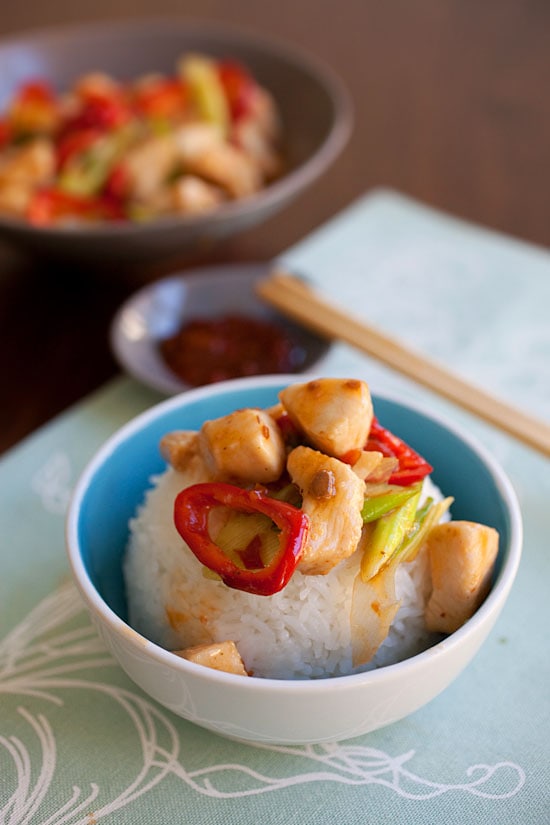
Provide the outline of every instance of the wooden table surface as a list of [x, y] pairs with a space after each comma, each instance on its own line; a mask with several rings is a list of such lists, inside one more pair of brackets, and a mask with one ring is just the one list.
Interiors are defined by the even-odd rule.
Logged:
[[278, 4], [252, 0], [179, 0], [96, 0], [77, 4], [69, 0], [25, 4], [4, 0], [0, 8], [0, 37], [59, 23], [171, 14], [195, 20], [228, 21], [299, 45], [330, 64], [346, 83], [353, 98], [356, 116], [354, 135], [342, 155], [324, 177], [281, 214], [261, 226], [215, 248], [209, 254], [158, 265], [145, 272], [91, 273], [30, 259], [0, 243], [0, 453], [119, 372], [109, 350], [108, 328], [116, 308], [136, 287], [173, 269], [215, 262], [268, 259], [290, 246], [359, 196], [378, 186], [392, 187], [443, 210], [540, 245], [550, 247], [550, 97], [546, 86], [550, 73], [550, 2], [509, 0], [341, 0], [279, 0]]

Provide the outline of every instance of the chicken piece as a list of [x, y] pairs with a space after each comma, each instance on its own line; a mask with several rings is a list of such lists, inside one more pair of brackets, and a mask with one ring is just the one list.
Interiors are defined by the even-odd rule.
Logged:
[[193, 122], [183, 125], [174, 132], [174, 138], [177, 149], [179, 159], [185, 167], [191, 166], [197, 157], [213, 148], [219, 147], [223, 142], [223, 134], [221, 130], [213, 124], [197, 122]]
[[328, 378], [313, 380], [304, 384], [291, 384], [280, 393], [279, 397], [293, 422], [313, 446], [325, 453], [338, 458], [353, 450], [361, 450], [366, 443], [372, 420], [373, 410], [369, 388], [365, 382], [354, 379], [335, 379]]
[[171, 210], [181, 214], [200, 214], [216, 208], [223, 202], [224, 196], [221, 190], [214, 186], [193, 175], [184, 175], [172, 184], [170, 190]]
[[192, 662], [217, 670], [244, 676], [248, 676], [242, 659], [233, 640], [216, 643], [202, 644], [180, 650], [174, 651], [175, 654]]
[[198, 431], [172, 431], [161, 438], [159, 447], [163, 458], [177, 471], [185, 471], [188, 467], [191, 461], [194, 461], [199, 455]]
[[302, 509], [309, 519], [309, 531], [298, 569], [305, 575], [325, 575], [337, 564], [354, 553], [360, 540], [363, 523], [361, 512], [364, 499], [364, 484], [349, 466], [338, 460], [304, 446], [299, 446], [290, 452], [287, 462], [287, 468], [292, 480], [299, 488], [303, 497]]
[[383, 454], [377, 451], [371, 450], [369, 451], [361, 451], [359, 458], [353, 463], [352, 468], [356, 475], [363, 480], [378, 472], [384, 459]]
[[0, 214], [16, 217], [24, 217], [34, 191], [34, 187], [27, 183], [19, 181], [9, 181], [0, 183]]
[[270, 407], [266, 408], [266, 412], [275, 420], [279, 418], [284, 414], [284, 410], [283, 405], [278, 401], [276, 404]]
[[262, 184], [261, 175], [257, 166], [242, 151], [224, 141], [222, 133], [214, 124], [189, 124], [179, 129], [175, 134], [175, 143], [177, 147], [178, 157], [187, 172], [202, 178], [222, 188], [232, 197], [236, 198], [251, 194], [258, 190]]
[[277, 150], [281, 132], [281, 125], [277, 110], [272, 97], [268, 92], [260, 88], [256, 88], [250, 103], [250, 111], [233, 125], [233, 138], [236, 144], [259, 165], [265, 180], [272, 180], [282, 173], [284, 166], [282, 156]]
[[111, 96], [121, 90], [120, 84], [112, 77], [102, 72], [91, 72], [79, 78], [73, 90], [76, 94], [83, 97], [94, 96]]
[[251, 195], [258, 191], [262, 185], [262, 177], [258, 165], [249, 157], [236, 147], [225, 143], [220, 143], [198, 154], [186, 164], [187, 171], [201, 177], [225, 190], [229, 196], [235, 199]]
[[237, 145], [247, 157], [251, 159], [261, 172], [263, 179], [267, 181], [273, 181], [283, 173], [284, 165], [282, 156], [275, 150], [270, 142], [261, 134], [257, 130], [253, 122], [243, 122], [236, 136]]
[[157, 191], [162, 188], [178, 162], [178, 151], [173, 135], [168, 134], [144, 139], [124, 156], [124, 164], [127, 180], [128, 194], [132, 197], [145, 203], [154, 196]]
[[60, 126], [60, 114], [54, 97], [47, 94], [38, 96], [16, 95], [9, 105], [4, 115], [6, 123], [15, 138], [21, 137], [25, 139], [32, 135], [53, 136]]
[[19, 148], [9, 150], [5, 153], [0, 161], [0, 213], [15, 216], [24, 216], [30, 201], [37, 187], [49, 183], [55, 174], [55, 155], [52, 145], [48, 140], [37, 139]]
[[177, 130], [174, 137], [179, 159], [187, 173], [200, 177], [224, 190], [231, 198], [237, 198], [252, 194], [260, 188], [263, 182], [260, 170], [256, 163], [238, 148], [224, 141], [222, 131], [214, 124], [190, 123]]
[[55, 152], [50, 140], [40, 138], [33, 140], [19, 148], [15, 148], [5, 153], [0, 161], [0, 184], [18, 182], [28, 183], [36, 186], [48, 182], [53, 176], [55, 172]]
[[247, 117], [243, 118], [243, 122], [252, 121], [255, 125], [258, 131], [273, 143], [277, 142], [281, 138], [282, 130], [281, 118], [274, 98], [272, 94], [264, 88], [257, 86], [250, 102], [250, 109]]
[[242, 409], [215, 420], [204, 422], [200, 432], [199, 441], [201, 452], [206, 464], [214, 478], [244, 482], [268, 483], [278, 479], [283, 471], [286, 457], [285, 447], [282, 436], [275, 422], [266, 411], [255, 409]]
[[449, 521], [434, 526], [428, 534], [426, 544], [431, 572], [433, 589], [425, 609], [425, 620], [427, 629], [434, 632], [451, 633], [460, 627], [472, 616], [484, 599], [489, 589], [491, 576], [498, 549], [498, 532], [492, 528], [480, 524], [463, 521]]

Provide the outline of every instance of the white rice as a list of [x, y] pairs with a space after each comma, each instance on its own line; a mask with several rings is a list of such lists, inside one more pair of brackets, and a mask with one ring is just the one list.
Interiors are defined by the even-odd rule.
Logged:
[[[200, 480], [170, 469], [152, 480], [153, 486], [130, 526], [130, 539], [124, 565], [130, 624], [139, 632], [167, 649], [178, 650], [194, 644], [231, 639], [235, 642], [249, 672], [261, 677], [297, 679], [353, 674], [349, 617], [352, 587], [359, 565], [359, 554], [339, 564], [327, 576], [305, 576], [296, 571], [284, 590], [270, 597], [258, 596], [229, 588], [219, 581], [205, 577], [203, 568], [176, 531], [173, 522], [173, 501], [181, 489]], [[413, 655], [430, 645], [435, 638], [424, 629], [423, 613], [429, 585], [425, 557], [421, 553], [414, 562], [399, 565], [396, 576], [396, 590], [401, 606], [387, 637], [374, 658], [363, 670], [393, 663]], [[427, 478], [423, 494], [441, 500], [440, 491]]]

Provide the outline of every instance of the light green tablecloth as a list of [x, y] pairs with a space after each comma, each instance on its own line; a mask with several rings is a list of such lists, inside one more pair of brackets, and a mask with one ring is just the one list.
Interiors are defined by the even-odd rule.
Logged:
[[[235, 744], [183, 721], [149, 701], [110, 659], [91, 627], [68, 575], [63, 536], [65, 507], [76, 476], [101, 442], [124, 422], [160, 398], [127, 379], [118, 379], [28, 439], [0, 462], [0, 825], [30, 825], [214, 823], [253, 825], [257, 823], [439, 825], [542, 825], [550, 822], [550, 674], [548, 637], [550, 606], [550, 477], [548, 460], [345, 346], [336, 346], [323, 370], [328, 375], [359, 375], [376, 390], [391, 391], [428, 404], [466, 426], [491, 449], [506, 468], [519, 495], [525, 524], [524, 556], [514, 590], [492, 634], [472, 664], [439, 698], [407, 719], [366, 737], [327, 746], [281, 748]], [[326, 295], [502, 397], [544, 418], [550, 418], [550, 254], [456, 221], [391, 193], [380, 192], [363, 199], [284, 256], [285, 263], [309, 275]]]

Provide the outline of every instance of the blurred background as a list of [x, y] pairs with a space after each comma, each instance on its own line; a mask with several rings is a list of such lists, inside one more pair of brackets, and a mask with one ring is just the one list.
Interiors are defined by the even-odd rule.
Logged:
[[377, 187], [390, 187], [452, 214], [545, 247], [550, 245], [550, 189], [548, 156], [550, 144], [550, 97], [545, 86], [550, 73], [550, 4], [544, 0], [346, 0], [278, 0], [277, 4], [248, 0], [97, 0], [89, 4], [63, 0], [43, 2], [4, 0], [0, 7], [0, 37], [6, 38], [25, 31], [63, 24], [170, 15], [192, 21], [227, 22], [301, 47], [333, 68], [348, 88], [355, 108], [355, 126], [350, 142], [325, 175], [288, 207], [264, 224], [218, 246], [140, 270], [129, 267], [116, 273], [80, 271], [78, 265], [68, 267], [30, 258], [0, 241], [0, 373], [2, 377], [2, 400], [0, 404], [0, 452], [117, 373], [107, 340], [109, 323], [120, 303], [140, 284], [172, 271], [204, 263], [267, 260], [289, 247], [360, 196]]

